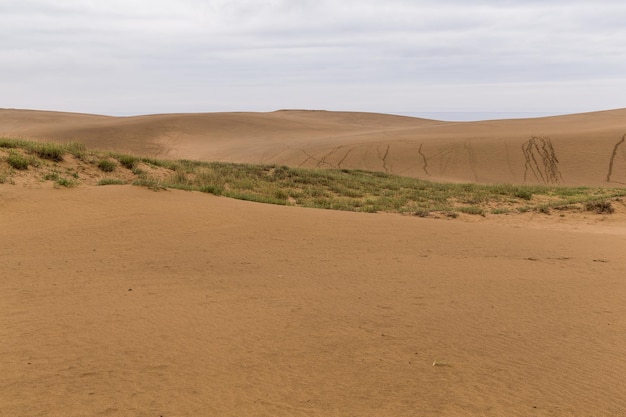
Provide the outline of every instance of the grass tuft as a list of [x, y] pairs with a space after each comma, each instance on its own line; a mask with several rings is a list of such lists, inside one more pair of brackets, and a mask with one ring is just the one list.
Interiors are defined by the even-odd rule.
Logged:
[[116, 166], [115, 162], [112, 161], [107, 159], [102, 159], [104, 160], [100, 160], [98, 164], [98, 168], [104, 172], [112, 172], [115, 170]]
[[14, 150], [10, 150], [7, 159], [8, 164], [13, 168], [19, 170], [27, 170], [30, 162], [30, 159]]
[[109, 178], [105, 178], [98, 181], [97, 185], [99, 186], [110, 185], [125, 185], [126, 183], [127, 182], [121, 179]]
[[120, 163], [121, 165], [130, 170], [131, 170], [135, 169], [138, 164], [140, 160], [140, 159], [134, 156], [128, 155], [116, 154], [112, 154], [112, 156], [116, 158]]
[[597, 201], [595, 202], [589, 202], [585, 204], [585, 209], [588, 211], [593, 211], [599, 214], [613, 214], [615, 210], [614, 209], [610, 201]]
[[63, 161], [63, 157], [67, 150], [67, 147], [59, 144], [47, 142], [33, 142], [26, 148], [30, 153], [34, 154], [43, 159], [50, 160], [55, 162], [59, 162]]

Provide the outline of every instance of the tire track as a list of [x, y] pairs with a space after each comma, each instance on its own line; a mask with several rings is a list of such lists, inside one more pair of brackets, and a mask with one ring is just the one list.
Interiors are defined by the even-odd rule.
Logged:
[[331, 156], [335, 153], [340, 149], [343, 148], [343, 145], [339, 145], [341, 146], [336, 147], [329, 152], [322, 156], [318, 161], [316, 167], [318, 168], [325, 164], [326, 165], [330, 166], [332, 168], [338, 168], [338, 166], [336, 166], [328, 162], [326, 162], [326, 159]]
[[427, 176], [431, 176], [428, 170], [428, 161], [426, 156], [422, 151], [423, 143], [421, 143], [418, 149], [418, 154], [422, 157], [423, 163], [422, 168], [425, 173]]
[[468, 160], [470, 169], [472, 172], [475, 181], [478, 182], [478, 177], [476, 169], [476, 159], [474, 151], [471, 145], [469, 140], [466, 140], [463, 145], [468, 154]]
[[534, 136], [522, 145], [522, 150], [525, 160], [524, 182], [527, 181], [529, 171], [532, 173], [536, 180], [548, 184], [557, 184], [562, 182], [562, 177], [558, 167], [559, 162], [552, 144], [550, 137], [536, 137]]
[[612, 152], [609, 164], [607, 176], [606, 182], [611, 182], [611, 177], [613, 173], [614, 163], [619, 148], [626, 140], [626, 134], [624, 134], [621, 139], [621, 140], [616, 143]]
[[338, 162], [337, 166], [340, 170], [342, 168], [341, 166], [348, 156], [356, 147], [351, 147], [353, 148], [349, 148], [339, 162]]
[[388, 165], [387, 159], [389, 154], [390, 149], [390, 145], [388, 144], [385, 151], [383, 155], [381, 157], [381, 153], [380, 146], [383, 144], [379, 144], [377, 148], [378, 157], [382, 162], [383, 169], [384, 169], [386, 173], [391, 173], [390, 169], [391, 169]]

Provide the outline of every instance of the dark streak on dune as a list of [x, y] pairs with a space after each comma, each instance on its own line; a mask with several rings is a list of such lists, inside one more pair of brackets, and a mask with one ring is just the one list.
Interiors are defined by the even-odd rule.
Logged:
[[386, 173], [390, 173], [391, 169], [389, 165], [387, 160], [389, 153], [390, 149], [390, 145], [388, 144], [383, 155], [380, 150], [380, 146], [383, 144], [379, 144], [377, 148], [379, 159], [381, 160], [383, 169]]
[[[537, 180], [546, 184], [557, 184], [562, 182], [562, 177], [558, 167], [559, 162], [552, 144], [550, 137], [536, 137], [534, 136], [522, 145], [522, 149], [525, 159], [524, 181], [526, 183], [529, 169]], [[539, 156], [541, 164], [537, 159]]]
[[468, 140], [464, 142], [464, 147], [468, 154], [468, 160], [469, 166], [475, 181], [478, 182], [478, 175], [476, 169], [476, 158], [473, 149], [469, 140]]
[[426, 175], [429, 176], [430, 176], [430, 174], [428, 170], [428, 161], [425, 154], [422, 151], [423, 143], [421, 143], [418, 150], [418, 154], [422, 157], [423, 163], [422, 168]]
[[339, 161], [337, 165], [338, 168], [342, 168], [342, 166], [341, 166], [348, 156], [355, 148], [356, 147], [352, 147], [348, 149], [344, 155]]
[[613, 150], [610, 160], [609, 165], [606, 182], [611, 182], [611, 178], [613, 171], [615, 157], [616, 157], [618, 149], [626, 140], [626, 134], [624, 134], [619, 142], [616, 143]]

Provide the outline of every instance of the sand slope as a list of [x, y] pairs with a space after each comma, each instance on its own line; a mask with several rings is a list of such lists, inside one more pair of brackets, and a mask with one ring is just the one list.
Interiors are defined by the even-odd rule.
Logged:
[[[522, 217], [511, 224], [471, 223], [380, 214], [370, 215], [254, 204], [196, 193], [174, 191], [156, 192], [129, 186], [31, 189], [0, 184], [0, 357], [0, 416], [404, 416], [427, 415], [454, 416], [618, 416], [626, 414], [626, 292], [625, 223], [595, 218], [555, 229]], [[527, 219], [540, 227], [525, 227]]]
[[537, 183], [575, 185], [607, 185], [620, 186], [626, 184], [626, 109], [546, 118], [473, 122], [446, 122], [387, 115], [364, 113], [313, 111], [281, 111], [266, 113], [167, 114], [124, 118], [16, 110], [0, 110], [0, 134], [33, 138], [80, 141], [94, 147], [172, 158], [282, 164], [293, 166], [367, 169], [435, 180], [495, 183]]

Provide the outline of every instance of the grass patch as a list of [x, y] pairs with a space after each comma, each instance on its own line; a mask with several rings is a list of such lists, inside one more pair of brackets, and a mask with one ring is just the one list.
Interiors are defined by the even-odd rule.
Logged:
[[30, 158], [27, 157], [12, 149], [9, 152], [7, 159], [9, 166], [15, 169], [20, 170], [27, 170], [30, 163]]
[[11, 170], [2, 170], [4, 171], [0, 171], [0, 184], [14, 184], [13, 180], [12, 179]]
[[58, 186], [69, 188], [74, 187], [78, 185], [78, 182], [71, 179], [69, 179], [65, 177], [59, 177], [54, 183]]
[[157, 190], [171, 188], [204, 192], [234, 198], [265, 203], [372, 213], [382, 211], [435, 217], [439, 215], [454, 217], [461, 213], [484, 216], [488, 213], [494, 215], [516, 212], [535, 211], [549, 212], [560, 207], [585, 207], [591, 211], [610, 213], [612, 199], [626, 196], [626, 188], [605, 188], [507, 185], [460, 184], [440, 183], [362, 170], [350, 170], [289, 168], [285, 166], [207, 162], [183, 160], [162, 160], [108, 152], [88, 151], [80, 144], [52, 144], [0, 138], [0, 148], [8, 149], [8, 169], [22, 170], [44, 158], [54, 162], [52, 171], [45, 174], [43, 179], [55, 181], [59, 186], [74, 186], [79, 172], [63, 171], [59, 164], [65, 154], [70, 153], [104, 172], [111, 172], [118, 169], [118, 164], [129, 170], [133, 177], [126, 182], [118, 179], [103, 179], [97, 184], [102, 185], [129, 183]]
[[464, 213], [474, 215], [479, 215], [484, 216], [485, 214], [485, 210], [480, 207], [474, 206], [463, 206], [458, 208], [458, 211]]
[[55, 171], [54, 171], [44, 174], [43, 179], [43, 180], [50, 181], [57, 181], [60, 177], [59, 173]]
[[68, 148], [66, 146], [54, 143], [44, 142], [32, 142], [26, 149], [31, 153], [43, 159], [50, 160], [55, 162], [59, 162], [63, 161], [63, 157], [67, 152]]
[[131, 170], [135, 169], [138, 164], [139, 164], [140, 160], [139, 158], [134, 156], [121, 154], [116, 154], [114, 153], [110, 155], [118, 160], [121, 165], [130, 170]]
[[106, 172], [112, 172], [115, 170], [116, 166], [115, 162], [112, 161], [107, 159], [104, 159], [99, 161], [97, 166], [101, 171]]
[[615, 210], [614, 209], [610, 201], [596, 201], [592, 202], [585, 203], [585, 210], [595, 212], [599, 214], [613, 214]]
[[97, 185], [101, 186], [108, 185], [125, 185], [126, 181], [119, 179], [109, 178], [105, 178], [98, 181]]

